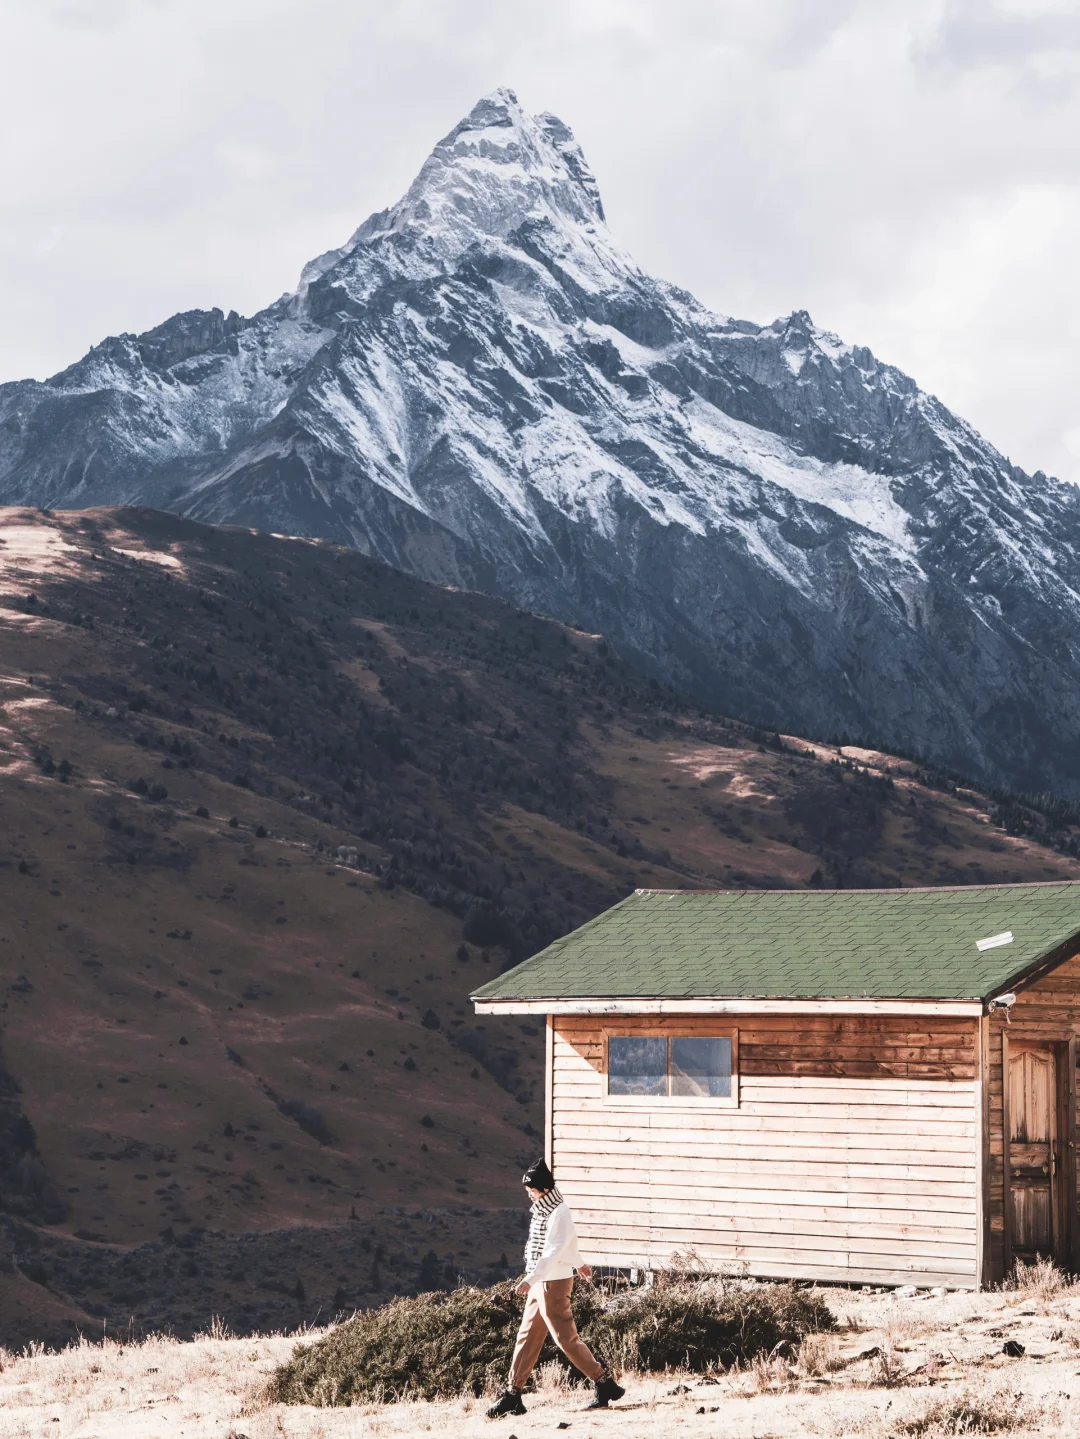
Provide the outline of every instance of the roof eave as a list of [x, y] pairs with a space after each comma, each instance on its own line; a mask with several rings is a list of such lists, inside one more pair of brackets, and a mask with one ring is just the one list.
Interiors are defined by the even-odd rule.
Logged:
[[996, 983], [982, 996], [984, 1003], [988, 1004], [997, 997], [1012, 990], [1023, 988], [1035, 982], [1060, 964], [1080, 954], [1080, 931], [1077, 931], [1047, 953], [1012, 972], [1004, 979]]
[[986, 1011], [983, 998], [918, 999], [844, 998], [644, 997], [613, 998], [472, 998], [477, 1014], [614, 1015], [634, 1015], [845, 1014], [930, 1016], [947, 1014], [955, 1016], [978, 1017]]

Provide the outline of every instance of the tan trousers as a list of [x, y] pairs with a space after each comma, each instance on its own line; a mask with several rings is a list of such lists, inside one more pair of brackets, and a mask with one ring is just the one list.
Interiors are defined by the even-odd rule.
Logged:
[[523, 1388], [537, 1361], [548, 1333], [571, 1364], [589, 1379], [596, 1381], [605, 1371], [579, 1336], [571, 1309], [571, 1295], [574, 1279], [566, 1278], [537, 1285], [530, 1289], [518, 1333], [509, 1378], [509, 1388], [519, 1390]]

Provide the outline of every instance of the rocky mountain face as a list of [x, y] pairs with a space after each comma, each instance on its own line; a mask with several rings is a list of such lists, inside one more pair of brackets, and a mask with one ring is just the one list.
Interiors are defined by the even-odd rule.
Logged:
[[216, 311], [180, 314], [145, 335], [110, 338], [52, 380], [0, 386], [0, 503], [69, 508], [136, 502], [213, 522], [338, 541], [421, 577], [490, 593], [607, 635], [624, 656], [715, 706], [806, 732], [871, 736], [1023, 788], [1080, 791], [1080, 498], [1072, 487], [1020, 470], [900, 371], [816, 328], [803, 311], [764, 327], [715, 315], [679, 289], [644, 274], [610, 236], [594, 177], [568, 128], [552, 115], [528, 116], [505, 89], [485, 99], [435, 149], [405, 197], [306, 268], [297, 289], [251, 319]]

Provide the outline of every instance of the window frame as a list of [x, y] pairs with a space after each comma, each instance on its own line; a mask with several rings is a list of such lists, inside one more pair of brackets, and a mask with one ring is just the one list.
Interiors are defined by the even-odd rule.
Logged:
[[[654, 1107], [668, 1111], [682, 1107], [697, 1108], [737, 1108], [740, 1103], [738, 1026], [710, 1025], [706, 1027], [676, 1026], [638, 1029], [623, 1025], [611, 1024], [602, 1026], [603, 1064], [601, 1077], [603, 1088], [603, 1103], [614, 1108], [629, 1108]], [[666, 1041], [682, 1038], [728, 1038], [731, 1044], [731, 1092], [729, 1096], [613, 1095], [608, 1092], [609, 1074], [609, 1043], [612, 1038], [662, 1038]], [[668, 1076], [670, 1080], [670, 1043], [668, 1043]]]

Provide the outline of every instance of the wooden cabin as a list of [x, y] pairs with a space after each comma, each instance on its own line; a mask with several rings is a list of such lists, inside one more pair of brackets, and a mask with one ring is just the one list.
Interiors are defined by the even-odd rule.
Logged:
[[1080, 882], [878, 891], [639, 892], [474, 993], [477, 1012], [546, 1016], [546, 1152], [561, 1190], [575, 1212], [584, 1253], [601, 1266], [655, 1269], [691, 1251], [711, 1266], [754, 1276], [975, 1288], [999, 1281], [1016, 1261], [1046, 1256], [1074, 1270], [1078, 1265], [1076, 1044], [1080, 1025]]

